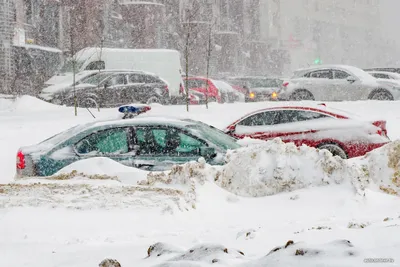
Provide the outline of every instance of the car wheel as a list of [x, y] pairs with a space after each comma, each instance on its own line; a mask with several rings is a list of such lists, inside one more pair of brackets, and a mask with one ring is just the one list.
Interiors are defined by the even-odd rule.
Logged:
[[315, 100], [314, 95], [313, 97], [312, 93], [307, 90], [303, 89], [299, 90], [297, 90], [291, 94], [290, 98], [289, 99], [293, 101], [310, 100]]
[[348, 158], [346, 153], [339, 145], [335, 144], [323, 144], [321, 145], [320, 145], [316, 148], [323, 150], [321, 149], [325, 149], [332, 153], [333, 156], [338, 156], [344, 159], [346, 159]]
[[85, 96], [80, 99], [78, 99], [78, 106], [84, 108], [98, 108], [99, 106], [98, 100], [96, 96]]
[[217, 99], [214, 97], [209, 97], [208, 100], [208, 102], [217, 102]]
[[163, 104], [161, 99], [157, 96], [151, 96], [146, 102], [146, 104], [152, 104], [154, 103]]
[[390, 100], [394, 100], [393, 95], [389, 92], [385, 90], [379, 90], [375, 92], [369, 97], [369, 99], [374, 100], [378, 100], [382, 101], [386, 100], [386, 101]]

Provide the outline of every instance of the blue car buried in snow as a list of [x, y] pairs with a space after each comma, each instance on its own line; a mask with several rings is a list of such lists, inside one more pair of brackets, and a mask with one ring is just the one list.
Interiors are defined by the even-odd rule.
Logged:
[[142, 117], [136, 116], [149, 110], [150, 106], [126, 106], [118, 109], [123, 115], [123, 119], [119, 120], [98, 121], [76, 126], [58, 134], [36, 145], [20, 148], [17, 154], [17, 172], [16, 177], [49, 176], [53, 175], [63, 168], [77, 161], [95, 157], [107, 157], [127, 166], [153, 171], [169, 170], [173, 165], [192, 161], [204, 157], [209, 164], [223, 164], [223, 156], [227, 150], [240, 147], [236, 142], [236, 140], [217, 129], [201, 122], [185, 119], [146, 116]]

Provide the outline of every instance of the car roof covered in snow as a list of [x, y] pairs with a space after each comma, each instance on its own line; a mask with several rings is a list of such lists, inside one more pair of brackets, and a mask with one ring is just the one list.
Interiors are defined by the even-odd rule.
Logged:
[[346, 71], [351, 73], [352, 74], [365, 81], [375, 81], [375, 78], [371, 75], [365, 71], [359, 68], [353, 66], [347, 65], [338, 65], [332, 64], [330, 65], [317, 65], [309, 67], [296, 70], [294, 73], [295, 76], [298, 76], [307, 72], [315, 70], [332, 69], [336, 69]]
[[191, 124], [195, 124], [192, 122], [188, 122], [182, 119], [174, 117], [162, 116], [151, 116], [148, 115], [144, 116], [139, 116], [132, 119], [128, 119], [108, 120], [92, 122], [85, 125], [87, 126], [85, 130], [99, 127], [108, 126], [125, 126], [146, 125], [150, 124], [153, 125], [171, 125], [180, 126], [184, 127]]
[[[197, 122], [192, 120], [187, 120], [176, 118], [171, 117], [151, 116], [147, 116], [143, 117], [136, 117], [132, 119], [102, 120], [91, 122], [84, 124], [79, 124], [75, 126], [57, 134], [31, 147], [35, 151], [46, 151], [53, 148], [57, 145], [66, 141], [74, 137], [87, 132], [91, 130], [98, 130], [107, 129], [115, 127], [135, 126], [148, 125], [171, 126], [180, 127], [184, 128], [185, 127], [198, 124]], [[30, 147], [24, 147], [25, 151], [30, 151]]]
[[235, 122], [239, 121], [244, 118], [257, 113], [264, 111], [272, 110], [291, 109], [320, 112], [338, 118], [346, 119], [363, 120], [359, 115], [343, 110], [335, 108], [328, 107], [327, 105], [323, 103], [315, 104], [305, 104], [307, 105], [292, 104], [288, 103], [288, 104], [261, 109], [254, 111], [243, 116], [238, 120]]

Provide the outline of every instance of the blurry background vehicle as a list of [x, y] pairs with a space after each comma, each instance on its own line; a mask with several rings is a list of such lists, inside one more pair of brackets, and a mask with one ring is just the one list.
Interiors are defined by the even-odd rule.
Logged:
[[181, 77], [181, 69], [180, 54], [177, 50], [159, 49], [132, 49], [112, 48], [86, 47], [67, 59], [57, 75], [54, 76], [46, 82], [46, 85], [69, 84], [73, 84], [73, 71], [75, 67], [76, 73], [89, 70], [111, 70], [119, 69], [138, 70], [152, 73], [158, 76], [167, 82], [169, 87], [171, 96], [178, 96], [182, 80]]
[[73, 86], [68, 87], [54, 93], [51, 100], [52, 103], [70, 106], [74, 106], [74, 96], [77, 97], [78, 106], [83, 107], [116, 107], [124, 104], [133, 103], [153, 103], [168, 104], [169, 96], [169, 89], [167, 83], [160, 78], [158, 76], [140, 71], [96, 71], [96, 73], [92, 73], [79, 81]]
[[[200, 99], [200, 104], [204, 104], [206, 100], [206, 94], [209, 102], [215, 102], [224, 103], [228, 102], [231, 103], [237, 101], [244, 101], [244, 94], [236, 90], [229, 84], [223, 81], [219, 80], [209, 79], [202, 77], [194, 77], [192, 76], [187, 79], [188, 90], [190, 91], [190, 94], [196, 94]], [[184, 78], [184, 84], [186, 84], [186, 78]]]
[[387, 136], [386, 121], [382, 120], [372, 121], [360, 117], [337, 109], [328, 108], [324, 105], [307, 105], [305, 106], [285, 106], [262, 109], [249, 114], [241, 118], [234, 122], [225, 129], [225, 132], [237, 138], [242, 138], [247, 137], [264, 140], [272, 139], [277, 137], [281, 138], [284, 142], [293, 142], [298, 146], [305, 145], [322, 149], [327, 149], [334, 155], [346, 158], [361, 156], [374, 149], [382, 146], [390, 141]]
[[400, 68], [383, 67], [380, 67], [376, 68], [372, 68], [364, 69], [364, 71], [375, 71], [386, 72], [399, 73], [400, 75]]
[[376, 100], [392, 100], [400, 98], [400, 88], [392, 83], [385, 81], [378, 80], [366, 72], [356, 67], [344, 65], [320, 65], [312, 67], [297, 70], [291, 79], [284, 81], [282, 89], [278, 96], [279, 98], [287, 100], [324, 100], [331, 101], [354, 100], [365, 100], [369, 99]]
[[245, 92], [245, 101], [248, 102], [264, 101], [271, 100], [277, 100], [277, 94], [280, 90], [283, 80], [278, 78], [274, 78], [251, 76], [246, 76], [242, 77], [229, 77], [224, 79], [238, 90]]

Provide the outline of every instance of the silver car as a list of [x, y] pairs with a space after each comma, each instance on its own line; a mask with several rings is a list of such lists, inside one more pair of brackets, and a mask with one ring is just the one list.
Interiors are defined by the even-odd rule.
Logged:
[[365, 100], [369, 99], [376, 100], [392, 100], [400, 98], [400, 88], [397, 84], [386, 81], [378, 80], [363, 70], [356, 67], [343, 65], [320, 65], [295, 71], [292, 78], [284, 82], [278, 95], [279, 99], [286, 100], [317, 100], [332, 101], [355, 100]]

